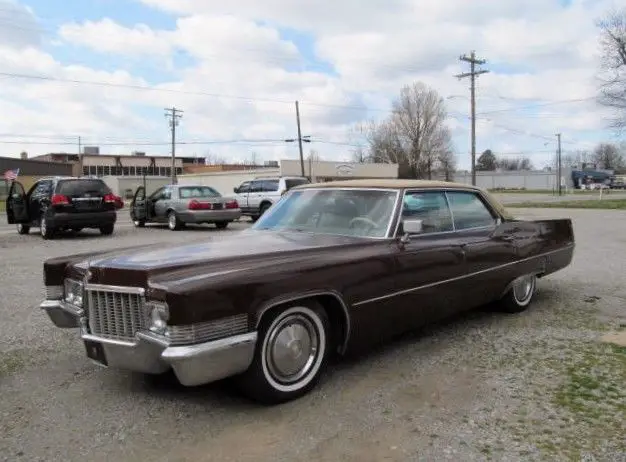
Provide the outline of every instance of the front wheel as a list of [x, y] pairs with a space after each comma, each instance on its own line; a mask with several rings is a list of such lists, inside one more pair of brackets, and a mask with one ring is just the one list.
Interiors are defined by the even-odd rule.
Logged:
[[21, 235], [25, 235], [29, 234], [30, 228], [30, 226], [20, 223], [18, 224], [17, 225], [17, 232]]
[[536, 290], [536, 283], [537, 279], [535, 274], [527, 274], [517, 278], [512, 282], [511, 287], [500, 302], [500, 310], [509, 313], [518, 313], [527, 309], [532, 300]]
[[180, 230], [182, 226], [182, 222], [179, 219], [177, 215], [174, 211], [170, 211], [168, 214], [168, 225], [169, 229], [173, 231]]
[[228, 221], [218, 221], [220, 222], [216, 222], [215, 224], [218, 229], [223, 229], [227, 228], [227, 227], [229, 223]]
[[138, 228], [142, 228], [145, 227], [145, 221], [141, 220], [133, 220], [133, 225]]
[[256, 401], [267, 404], [277, 404], [298, 398], [309, 392], [317, 383], [325, 366], [328, 352], [330, 348], [329, 329], [329, 320], [323, 308], [316, 302], [310, 301], [305, 304], [292, 305], [274, 313], [266, 315], [259, 326], [259, 336], [253, 361], [249, 369], [236, 379], [242, 392]]

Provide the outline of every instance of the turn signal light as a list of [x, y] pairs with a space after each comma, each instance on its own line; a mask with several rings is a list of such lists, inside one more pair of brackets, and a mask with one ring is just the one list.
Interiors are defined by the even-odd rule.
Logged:
[[189, 202], [188, 207], [189, 210], [208, 210], [212, 209], [212, 207], [211, 203], [201, 202], [198, 201], [194, 199]]
[[235, 200], [233, 200], [226, 203], [225, 206], [226, 209], [235, 209], [239, 208], [238, 202]]

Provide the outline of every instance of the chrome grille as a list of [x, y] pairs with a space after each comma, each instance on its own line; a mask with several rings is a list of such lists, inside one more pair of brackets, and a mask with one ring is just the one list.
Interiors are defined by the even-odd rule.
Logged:
[[89, 327], [91, 334], [101, 337], [110, 339], [130, 341], [134, 340], [137, 331], [146, 328], [147, 321], [143, 311], [144, 303], [143, 295], [136, 293], [118, 292], [109, 290], [86, 289], [85, 293]]
[[200, 343], [223, 338], [244, 333], [248, 331], [248, 318], [247, 314], [242, 314], [205, 322], [197, 323], [189, 325], [177, 325], [169, 326], [169, 337], [171, 345], [186, 345]]

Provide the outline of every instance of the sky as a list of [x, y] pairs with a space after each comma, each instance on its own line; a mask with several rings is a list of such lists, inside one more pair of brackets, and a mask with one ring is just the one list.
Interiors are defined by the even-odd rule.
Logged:
[[499, 156], [527, 157], [539, 168], [551, 162], [557, 147], [556, 133], [561, 133], [563, 152], [591, 149], [598, 143], [621, 141], [608, 127], [609, 112], [597, 103], [600, 51], [596, 21], [626, 0], [327, 0], [231, 0], [227, 2], [195, 0], [0, 0], [0, 156], [17, 156], [25, 150], [30, 157], [51, 152], [78, 152], [78, 144], [100, 147], [100, 153], [125, 154], [140, 150], [150, 155], [169, 155], [171, 134], [164, 108], [176, 107], [184, 111], [177, 129], [177, 155], [205, 157], [235, 162], [298, 159], [298, 144], [284, 140], [297, 137], [295, 101], [299, 100], [302, 132], [313, 141], [304, 145], [305, 155], [314, 149], [322, 159], [348, 161], [364, 140], [357, 127], [363, 122], [386, 118], [402, 86], [420, 81], [434, 88], [445, 101], [459, 168], [470, 168], [469, 81], [455, 78], [469, 67], [458, 58], [473, 51], [487, 62], [477, 84], [477, 154], [489, 148]]

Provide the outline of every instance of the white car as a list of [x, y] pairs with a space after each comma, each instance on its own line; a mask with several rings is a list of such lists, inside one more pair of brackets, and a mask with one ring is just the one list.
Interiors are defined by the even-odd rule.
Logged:
[[310, 183], [309, 179], [305, 177], [295, 176], [285, 176], [283, 177], [272, 177], [258, 178], [244, 182], [239, 186], [234, 188], [235, 196], [241, 210], [242, 215], [250, 216], [255, 221], [262, 215], [275, 203], [279, 200], [286, 191], [296, 186]]

